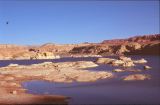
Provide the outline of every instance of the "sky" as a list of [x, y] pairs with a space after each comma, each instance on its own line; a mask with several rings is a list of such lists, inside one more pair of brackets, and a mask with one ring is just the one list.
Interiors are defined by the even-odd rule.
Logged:
[[[95, 0], [82, 0], [84, 1], [75, 0], [66, 1], [50, 0], [0, 0], [0, 44], [8, 44], [37, 45], [46, 43], [69, 44], [73, 44], [77, 43], [90, 42], [95, 43], [100, 42], [104, 40], [112, 39], [127, 38], [132, 36], [139, 35], [155, 34], [159, 33], [159, 24], [160, 20], [159, 11], [159, 1], [148, 1], [150, 0], [144, 1], [145, 0], [140, 1], [136, 0], [130, 1], [113, 1], [101, 0], [103, 1]], [[8, 22], [8, 24], [5, 23]]]

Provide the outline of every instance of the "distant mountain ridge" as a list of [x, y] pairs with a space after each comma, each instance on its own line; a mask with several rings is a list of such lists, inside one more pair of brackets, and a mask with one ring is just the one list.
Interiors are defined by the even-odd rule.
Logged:
[[70, 52], [70, 53], [77, 54], [92, 54], [105, 55], [103, 56], [110, 55], [124, 55], [122, 54], [129, 55], [160, 55], [160, 34], [151, 34], [153, 35], [149, 35], [137, 36], [124, 39], [117, 39], [109, 40], [105, 40], [102, 42], [95, 45], [82, 46], [78, 47], [74, 47]]
[[[69, 56], [78, 55], [100, 55], [104, 56], [111, 55], [160, 55], [160, 34], [155, 34], [153, 35], [147, 35], [131, 37], [126, 39], [122, 39], [104, 40], [103, 42], [99, 43], [90, 43], [72, 44], [60, 44], [48, 43], [38, 46], [30, 45], [32, 46], [23, 46], [11, 44], [0, 44], [0, 58], [1, 60], [6, 59], [30, 59], [37, 55], [41, 56], [41, 54], [49, 54], [51, 53], [55, 55], [65, 56], [65, 55]], [[48, 58], [47, 55], [46, 58]]]
[[146, 35], [140, 36], [136, 36], [124, 39], [120, 39], [106, 40], [103, 41], [102, 44], [118, 44], [130, 42], [144, 43], [149, 43], [155, 41], [160, 41], [160, 34], [154, 34], [150, 35]]

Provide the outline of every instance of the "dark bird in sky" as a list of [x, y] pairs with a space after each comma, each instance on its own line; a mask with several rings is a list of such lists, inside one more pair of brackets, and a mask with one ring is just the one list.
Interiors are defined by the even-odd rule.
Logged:
[[6, 23], [7, 24], [9, 24], [8, 20]]

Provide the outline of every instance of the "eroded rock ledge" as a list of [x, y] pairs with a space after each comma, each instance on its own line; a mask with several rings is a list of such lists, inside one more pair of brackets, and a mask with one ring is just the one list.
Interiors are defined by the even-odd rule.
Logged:
[[63, 96], [53, 95], [52, 96], [46, 95], [36, 95], [28, 94], [25, 92], [26, 90], [22, 88], [20, 84], [24, 81], [33, 80], [43, 80], [57, 82], [75, 82], [73, 81], [82, 82], [88, 82], [95, 81], [99, 79], [110, 78], [114, 75], [113, 74], [109, 72], [97, 72], [85, 70], [85, 68], [98, 66], [98, 65], [90, 61], [79, 61], [77, 62], [66, 62], [58, 63], [46, 62], [38, 64], [26, 65], [11, 64], [5, 67], [1, 67], [0, 70], [0, 105], [1, 103], [16, 104], [67, 104], [67, 97]]
[[148, 61], [143, 58], [139, 60], [133, 60], [129, 57], [121, 56], [120, 55], [118, 59], [108, 58], [98, 58], [96, 61], [96, 63], [98, 63], [102, 64], [100, 63], [105, 64], [109, 64], [113, 66], [118, 66], [127, 67], [131, 67], [136, 65], [134, 64], [138, 64], [136, 63], [141, 64], [148, 63], [146, 62]]
[[82, 82], [86, 82], [95, 81], [95, 80], [107, 78], [112, 77], [112, 73], [99, 71], [99, 72], [84, 70], [86, 68], [90, 67], [94, 67], [98, 66], [98, 65], [90, 61], [79, 61], [77, 62], [66, 62], [58, 63], [46, 62], [38, 64], [33, 64], [28, 66], [22, 65], [11, 64], [5, 67], [0, 68], [0, 73], [3, 74], [11, 74], [17, 76], [17, 74], [21, 74], [21, 76], [26, 77], [32, 76], [36, 77], [40, 77], [41, 79], [46, 80], [57, 82], [71, 82], [75, 81]]

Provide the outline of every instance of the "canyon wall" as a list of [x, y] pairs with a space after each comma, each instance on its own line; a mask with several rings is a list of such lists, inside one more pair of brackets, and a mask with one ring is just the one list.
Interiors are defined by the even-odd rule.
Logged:
[[101, 43], [99, 43], [95, 45], [89, 45], [81, 47], [75, 47], [69, 52], [73, 54], [79, 53], [82, 54], [90, 54], [107, 55], [124, 55], [122, 54], [129, 55], [160, 55], [160, 34], [154, 34], [156, 35], [151, 35], [137, 36], [125, 39], [121, 39], [105, 40]]
[[154, 34], [156, 35], [151, 35], [137, 36], [125, 39], [124, 39], [104, 40], [103, 42], [99, 43], [92, 43], [72, 44], [57, 44], [49, 43], [39, 46], [23, 46], [8, 44], [0, 44], [0, 59], [42, 59], [40, 58], [46, 59], [51, 58], [49, 59], [59, 58], [58, 55], [62, 56], [81, 55], [100, 55], [104, 56], [111, 55], [160, 55], [160, 34]]

